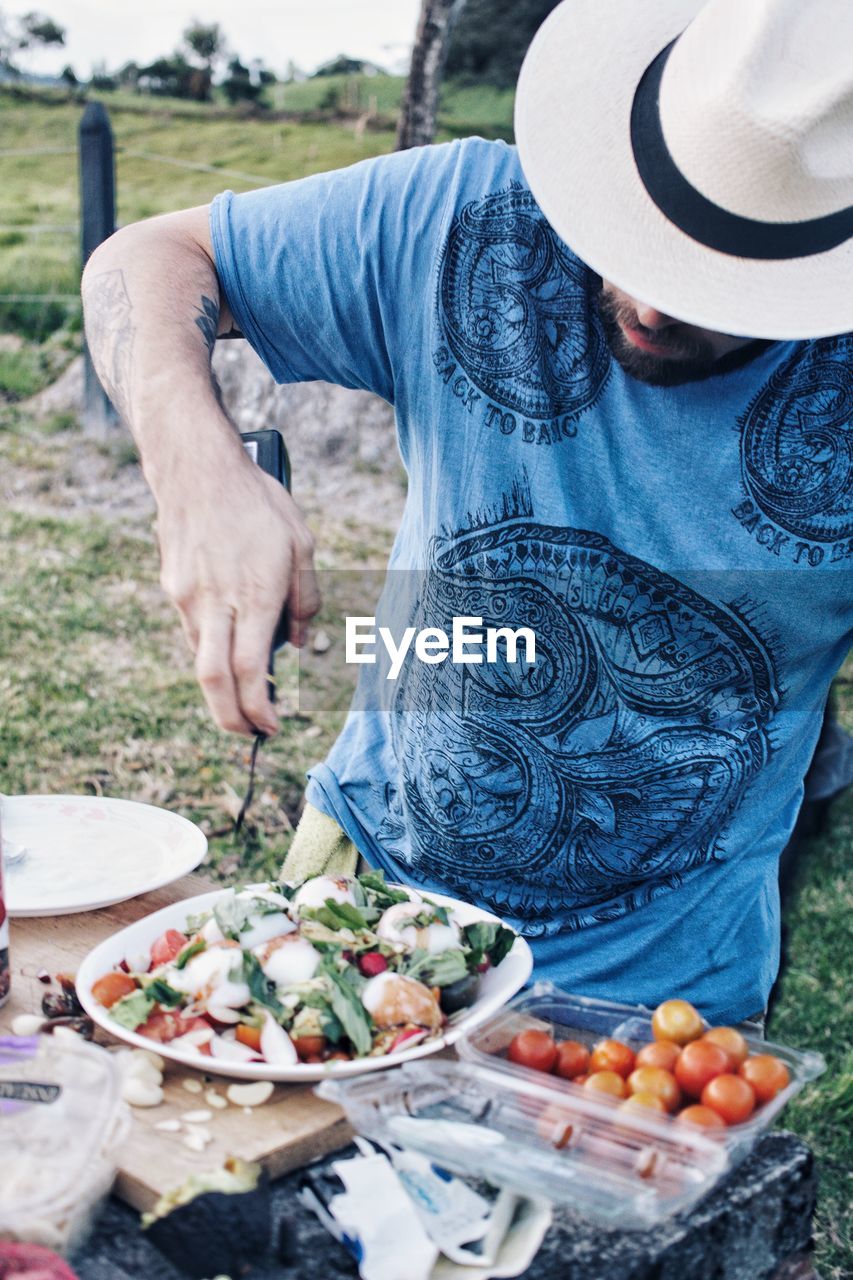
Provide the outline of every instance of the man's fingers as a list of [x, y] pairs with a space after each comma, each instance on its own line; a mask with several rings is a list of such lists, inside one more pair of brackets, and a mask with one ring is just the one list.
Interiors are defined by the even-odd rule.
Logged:
[[236, 694], [242, 714], [258, 730], [268, 735], [277, 732], [278, 720], [270, 695], [268, 670], [274, 623], [272, 617], [257, 613], [251, 615], [251, 621], [247, 622], [239, 614], [235, 623], [231, 660], [236, 686]]
[[197, 676], [214, 719], [225, 730], [247, 734], [253, 733], [255, 727], [241, 711], [232, 665], [232, 638], [234, 627], [234, 616], [231, 610], [220, 608], [216, 612], [205, 615], [200, 624], [195, 666]]
[[321, 597], [313, 560], [314, 549], [313, 542], [307, 540], [294, 545], [293, 570], [288, 600], [289, 630], [289, 640], [297, 647], [303, 645], [307, 638], [309, 620], [318, 612], [321, 604]]

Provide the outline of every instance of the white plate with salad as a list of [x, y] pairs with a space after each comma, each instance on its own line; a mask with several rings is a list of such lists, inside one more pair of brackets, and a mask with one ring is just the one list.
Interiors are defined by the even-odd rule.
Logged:
[[356, 1075], [424, 1056], [451, 1044], [502, 1006], [528, 981], [534, 963], [527, 942], [490, 913], [449, 897], [386, 883], [381, 873], [368, 872], [356, 877], [314, 877], [295, 887], [272, 883], [213, 891], [163, 908], [113, 935], [91, 951], [77, 973], [77, 991], [85, 1010], [104, 1030], [136, 1047], [154, 1049], [165, 1058], [208, 1072], [249, 1080], [292, 1082]]

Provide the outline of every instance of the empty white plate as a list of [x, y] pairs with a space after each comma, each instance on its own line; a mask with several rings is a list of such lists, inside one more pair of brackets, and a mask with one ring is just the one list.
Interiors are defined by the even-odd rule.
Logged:
[[37, 795], [29, 796], [5, 796], [0, 799], [0, 825], [3, 841], [26, 852], [7, 863], [5, 881], [6, 905], [10, 916], [50, 916], [94, 910], [157, 889], [189, 873], [203, 861], [207, 847], [206, 837], [197, 826], [181, 816], [157, 807], [127, 800], [66, 795]]

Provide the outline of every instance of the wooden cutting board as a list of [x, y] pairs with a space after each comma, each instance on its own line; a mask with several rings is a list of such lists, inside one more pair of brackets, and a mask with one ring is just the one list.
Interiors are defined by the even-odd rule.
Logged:
[[[269, 1102], [256, 1109], [210, 1107], [203, 1096], [208, 1088], [223, 1096], [229, 1079], [217, 1076], [206, 1077], [182, 1066], [167, 1063], [163, 1105], [148, 1109], [131, 1108], [132, 1126], [129, 1138], [118, 1153], [117, 1194], [140, 1211], [150, 1208], [162, 1193], [182, 1183], [193, 1172], [219, 1167], [228, 1154], [260, 1162], [274, 1177], [346, 1145], [352, 1134], [340, 1109], [315, 1097], [312, 1085], [279, 1085]], [[39, 1013], [45, 993], [60, 991], [56, 983], [45, 985], [36, 977], [40, 971], [73, 973], [86, 954], [102, 940], [140, 918], [171, 903], [220, 887], [197, 875], [186, 877], [163, 889], [98, 911], [58, 917], [11, 920], [10, 955], [12, 978], [10, 1000], [0, 1011], [0, 1033], [9, 1033], [13, 1018], [20, 1013]], [[212, 1111], [212, 1118], [203, 1124], [215, 1137], [201, 1154], [184, 1147], [181, 1135], [157, 1130], [155, 1124], [201, 1109]], [[199, 1080], [203, 1085], [203, 1093], [192, 1093], [183, 1088], [186, 1080]], [[98, 1030], [96, 1040], [106, 1045], [120, 1043]]]

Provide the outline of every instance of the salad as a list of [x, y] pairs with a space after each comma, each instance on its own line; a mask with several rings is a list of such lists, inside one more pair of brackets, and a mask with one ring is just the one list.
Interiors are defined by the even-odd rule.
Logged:
[[500, 963], [515, 943], [515, 932], [496, 922], [458, 923], [452, 911], [416, 891], [387, 884], [381, 872], [369, 871], [357, 877], [316, 876], [297, 885], [269, 884], [236, 889], [216, 902], [211, 911], [187, 919], [184, 931], [169, 929], [142, 955], [125, 957], [121, 964], [92, 984], [92, 994], [117, 1025], [156, 1041], [236, 1063], [265, 1062], [275, 1066], [381, 1056], [440, 1035], [449, 1018], [476, 1001], [482, 972]]

